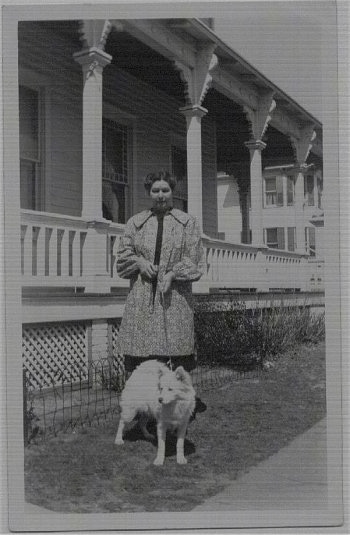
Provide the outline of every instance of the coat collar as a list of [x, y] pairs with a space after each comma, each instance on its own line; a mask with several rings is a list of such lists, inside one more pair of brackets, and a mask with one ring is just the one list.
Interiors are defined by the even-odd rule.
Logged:
[[[154, 213], [150, 210], [145, 210], [133, 216], [134, 223], [137, 228], [141, 228], [144, 224]], [[174, 208], [169, 211], [169, 215], [173, 217], [183, 225], [185, 226], [188, 222], [190, 218], [188, 214], [178, 209]]]

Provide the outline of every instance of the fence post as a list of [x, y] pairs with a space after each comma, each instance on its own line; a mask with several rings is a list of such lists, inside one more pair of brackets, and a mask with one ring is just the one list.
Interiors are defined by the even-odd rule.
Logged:
[[25, 369], [23, 369], [22, 377], [23, 383], [23, 428], [24, 446], [28, 446], [28, 419], [27, 394], [26, 373]]

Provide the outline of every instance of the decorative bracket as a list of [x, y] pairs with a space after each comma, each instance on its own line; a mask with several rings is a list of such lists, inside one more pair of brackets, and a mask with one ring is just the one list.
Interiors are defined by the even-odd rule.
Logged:
[[80, 40], [82, 41], [84, 49], [89, 48], [94, 48], [104, 50], [107, 39], [111, 31], [112, 27], [111, 21], [107, 20], [79, 20], [79, 26]]
[[103, 68], [111, 62], [112, 57], [104, 51], [105, 45], [109, 34], [112, 28], [112, 23], [108, 20], [81, 20], [79, 23], [79, 28], [80, 38], [83, 44], [83, 49], [73, 55], [75, 60], [82, 65], [85, 82], [93, 75], [95, 75], [95, 71], [102, 75]]
[[272, 118], [273, 113], [276, 107], [276, 103], [274, 99], [274, 93], [270, 91], [266, 93], [259, 96], [258, 102], [258, 106], [256, 110], [254, 110], [247, 106], [244, 106], [244, 111], [251, 126], [252, 137], [257, 140], [262, 140], [268, 126]]
[[182, 79], [185, 85], [186, 106], [201, 106], [202, 103], [209, 89], [212, 82], [212, 71], [218, 66], [218, 59], [214, 52], [216, 45], [214, 44], [209, 44], [198, 50], [196, 54], [196, 63], [194, 68], [189, 67], [180, 61], [175, 59], [174, 62], [175, 67], [180, 73]]
[[313, 143], [316, 139], [315, 124], [309, 124], [300, 131], [300, 136], [298, 140], [293, 136], [290, 137], [295, 153], [296, 160], [301, 167], [304, 163], [305, 164], [311, 150]]

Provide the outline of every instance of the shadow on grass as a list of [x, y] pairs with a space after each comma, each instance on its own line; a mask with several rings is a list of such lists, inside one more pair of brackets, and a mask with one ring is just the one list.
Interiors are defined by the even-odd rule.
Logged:
[[207, 406], [200, 398], [196, 396], [196, 402], [195, 409], [191, 417], [190, 421], [192, 421], [196, 418], [196, 414], [199, 413], [205, 412], [207, 410]]

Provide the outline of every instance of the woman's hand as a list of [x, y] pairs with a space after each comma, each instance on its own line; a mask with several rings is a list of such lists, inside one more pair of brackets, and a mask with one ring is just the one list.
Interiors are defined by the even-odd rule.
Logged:
[[153, 264], [149, 261], [142, 257], [139, 257], [137, 262], [140, 273], [143, 277], [145, 277], [150, 280], [156, 279], [158, 271], [158, 266], [157, 266]]
[[171, 271], [168, 271], [164, 276], [162, 281], [159, 286], [160, 292], [163, 294], [165, 294], [170, 290], [171, 286], [172, 283], [175, 278], [175, 274]]

